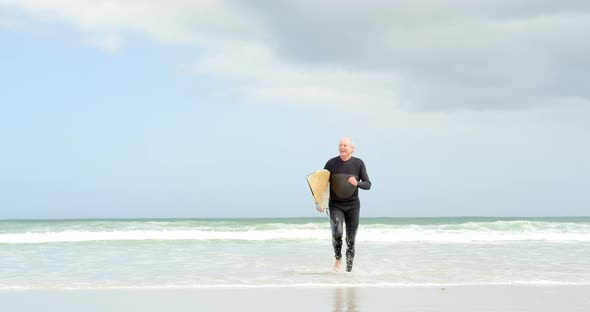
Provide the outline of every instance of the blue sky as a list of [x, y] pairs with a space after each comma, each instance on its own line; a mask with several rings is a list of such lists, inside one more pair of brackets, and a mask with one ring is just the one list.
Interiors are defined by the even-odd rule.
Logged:
[[590, 149], [587, 138], [590, 131], [589, 45], [581, 38], [590, 25], [590, 9], [582, 2], [523, 2], [518, 6], [437, 1], [417, 5], [403, 0], [396, 4], [343, 2], [339, 7], [330, 2], [277, 2], [272, 4], [235, 1], [194, 2], [170, 1], [138, 3], [119, 1], [0, 1], [0, 144], [0, 218], [302, 217], [317, 216], [304, 175], [322, 168], [328, 158], [336, 156], [339, 138], [351, 135], [356, 146], [355, 156], [364, 159], [373, 183], [373, 190], [361, 192], [362, 216], [544, 216], [590, 215], [588, 191]]

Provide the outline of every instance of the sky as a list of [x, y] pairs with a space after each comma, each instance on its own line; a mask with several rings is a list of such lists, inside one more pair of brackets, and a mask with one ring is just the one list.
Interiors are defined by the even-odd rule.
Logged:
[[590, 40], [590, 2], [582, 1], [521, 0], [517, 1], [452, 0], [374, 1], [315, 1], [57, 0], [0, 0], [0, 219], [318, 217], [305, 177], [324, 166], [327, 160], [338, 155], [338, 140], [349, 135], [356, 147], [354, 155], [364, 160], [373, 185], [370, 191], [360, 191], [362, 217], [507, 216], [590, 216]]

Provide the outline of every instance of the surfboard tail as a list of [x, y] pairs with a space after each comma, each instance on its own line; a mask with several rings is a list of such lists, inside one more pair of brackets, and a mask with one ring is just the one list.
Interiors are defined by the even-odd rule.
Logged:
[[319, 170], [307, 176], [307, 181], [314, 199], [315, 205], [317, 210], [324, 211], [328, 210], [329, 200], [329, 190], [330, 172], [324, 169], [323, 170]]

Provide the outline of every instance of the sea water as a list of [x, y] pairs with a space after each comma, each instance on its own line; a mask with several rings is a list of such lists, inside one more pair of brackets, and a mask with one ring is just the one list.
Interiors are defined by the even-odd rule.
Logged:
[[0, 221], [0, 289], [93, 289], [118, 288], [267, 287], [404, 286], [521, 284], [530, 285], [561, 284], [590, 284], [590, 218], [362, 218], [357, 237], [355, 262], [352, 273], [332, 273], [334, 259], [329, 221], [324, 218], [261, 219], [177, 219], [71, 220], [16, 220]]

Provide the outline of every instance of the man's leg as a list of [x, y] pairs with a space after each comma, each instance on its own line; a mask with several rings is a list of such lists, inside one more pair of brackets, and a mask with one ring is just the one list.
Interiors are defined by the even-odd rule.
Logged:
[[345, 214], [346, 232], [346, 241], [347, 245], [346, 256], [346, 271], [349, 272], [352, 270], [353, 263], [355, 252], [355, 239], [357, 231], [359, 225], [360, 207], [348, 210]]
[[340, 271], [342, 252], [341, 253], [342, 245], [343, 230], [344, 220], [344, 215], [343, 211], [337, 208], [330, 207], [330, 221], [332, 233], [332, 242], [336, 261], [335, 259], [334, 271]]

